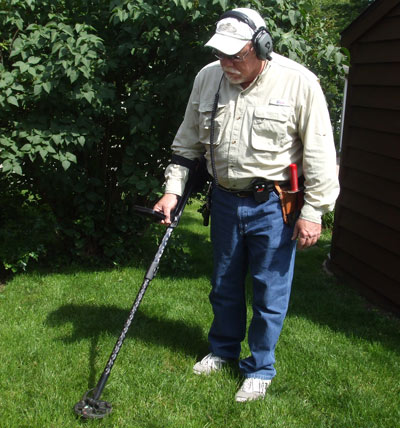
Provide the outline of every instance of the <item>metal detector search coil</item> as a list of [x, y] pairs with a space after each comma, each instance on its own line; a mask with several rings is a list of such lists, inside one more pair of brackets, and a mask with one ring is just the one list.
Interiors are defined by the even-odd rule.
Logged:
[[77, 415], [85, 419], [100, 419], [111, 413], [112, 409], [111, 404], [105, 401], [93, 399], [87, 395], [93, 390], [89, 390], [78, 403], [74, 406], [74, 410]]

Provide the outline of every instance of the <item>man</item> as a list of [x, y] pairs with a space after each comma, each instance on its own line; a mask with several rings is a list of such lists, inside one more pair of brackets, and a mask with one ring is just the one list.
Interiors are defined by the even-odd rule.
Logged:
[[[210, 297], [214, 318], [209, 334], [210, 353], [193, 367], [195, 374], [208, 374], [220, 369], [228, 362], [239, 358], [246, 331], [246, 306], [244, 284], [247, 271], [251, 274], [253, 285], [253, 314], [248, 333], [250, 356], [239, 361], [239, 367], [245, 379], [234, 399], [239, 402], [262, 398], [276, 373], [274, 352], [287, 311], [293, 273], [296, 248], [303, 249], [316, 243], [321, 233], [321, 215], [333, 209], [339, 190], [336, 172], [336, 158], [331, 126], [325, 99], [316, 76], [299, 64], [272, 52], [272, 43], [264, 21], [255, 10], [240, 8], [224, 14], [217, 24], [216, 32], [206, 45], [211, 47], [219, 60], [204, 67], [196, 77], [183, 121], [172, 144], [173, 160], [166, 170], [166, 193], [153, 208], [166, 214], [165, 224], [170, 224], [170, 215], [183, 191], [188, 174], [188, 160], [193, 160], [205, 154], [208, 171], [214, 177], [211, 204], [211, 236], [213, 247], [214, 267]], [[290, 178], [289, 164], [297, 164], [299, 175], [304, 175], [304, 205], [293, 222], [284, 223], [279, 195], [272, 185], [284, 186]], [[261, 199], [253, 183], [261, 179], [263, 191]]]

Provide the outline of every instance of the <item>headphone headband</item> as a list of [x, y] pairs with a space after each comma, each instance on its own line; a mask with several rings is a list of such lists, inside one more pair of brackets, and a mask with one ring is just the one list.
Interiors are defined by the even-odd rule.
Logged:
[[220, 16], [219, 21], [223, 19], [231, 17], [231, 18], [235, 18], [247, 24], [254, 32], [257, 30], [257, 26], [255, 24], [252, 19], [243, 13], [238, 11], [231, 10], [224, 13]]

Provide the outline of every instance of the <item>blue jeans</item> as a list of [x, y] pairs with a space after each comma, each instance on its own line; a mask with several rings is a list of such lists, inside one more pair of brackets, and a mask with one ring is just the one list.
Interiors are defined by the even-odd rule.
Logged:
[[271, 192], [268, 202], [258, 203], [251, 196], [243, 198], [214, 187], [212, 197], [211, 220], [211, 238], [213, 246], [214, 266], [212, 280], [212, 290], [209, 297], [213, 309], [214, 319], [209, 334], [210, 351], [219, 356], [231, 359], [238, 359], [241, 351], [241, 343], [246, 337], [246, 311], [245, 280], [248, 270], [251, 274], [253, 289], [253, 300], [252, 304], [253, 314], [248, 333], [248, 341], [251, 355], [238, 363], [244, 377], [253, 377], [272, 380], [276, 373], [274, 366], [275, 360], [274, 352], [281, 331], [288, 306], [293, 275], [296, 246], [296, 241], [291, 240], [293, 228], [283, 223], [279, 199], [275, 192]]

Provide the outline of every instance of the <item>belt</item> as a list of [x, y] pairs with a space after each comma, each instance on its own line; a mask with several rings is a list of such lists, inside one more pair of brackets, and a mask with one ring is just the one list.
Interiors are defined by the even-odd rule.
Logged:
[[[220, 185], [218, 185], [218, 188], [235, 196], [243, 198], [250, 197], [254, 196], [254, 192], [251, 190], [235, 190], [226, 188]], [[290, 181], [285, 181], [281, 182], [276, 182], [281, 186], [286, 186], [290, 185]]]
[[251, 191], [241, 191], [233, 192], [231, 191], [229, 192], [236, 196], [241, 198], [252, 197], [253, 197], [253, 192]]
[[218, 185], [218, 187], [219, 189], [231, 194], [235, 196], [244, 198], [245, 197], [249, 197], [253, 195], [253, 192], [250, 190], [234, 190], [226, 188], [220, 185]]
[[254, 195], [253, 191], [249, 190], [235, 190], [224, 188], [223, 186], [219, 185], [218, 187], [219, 189], [231, 194], [232, 195], [242, 198], [251, 197]]

